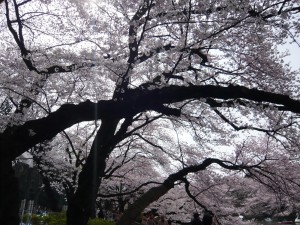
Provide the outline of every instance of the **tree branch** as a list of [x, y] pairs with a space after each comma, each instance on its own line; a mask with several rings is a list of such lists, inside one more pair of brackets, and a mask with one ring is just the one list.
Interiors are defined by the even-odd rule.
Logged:
[[[160, 88], [156, 88], [152, 90], [142, 90], [138, 89], [130, 90], [124, 94], [123, 99], [119, 101], [109, 100], [104, 100], [94, 103], [89, 101], [83, 102], [77, 105], [71, 104], [65, 104], [59, 109], [48, 116], [40, 119], [29, 121], [19, 126], [14, 126], [7, 129], [4, 133], [0, 134], [0, 150], [3, 157], [8, 157], [12, 159], [21, 154], [29, 148], [40, 142], [53, 138], [56, 134], [73, 125], [80, 122], [106, 118], [126, 118], [138, 113], [150, 110], [160, 110], [164, 104], [170, 104], [190, 99], [201, 98], [214, 98], [226, 100], [231, 99], [247, 99], [259, 103], [270, 103], [285, 107], [285, 110], [295, 113], [300, 113], [300, 101], [292, 99], [288, 95], [279, 94], [248, 88], [241, 86], [234, 86], [230, 85], [226, 87], [209, 85], [195, 86], [186, 87], [182, 86], [171, 86]], [[98, 112], [96, 116], [94, 112]]]

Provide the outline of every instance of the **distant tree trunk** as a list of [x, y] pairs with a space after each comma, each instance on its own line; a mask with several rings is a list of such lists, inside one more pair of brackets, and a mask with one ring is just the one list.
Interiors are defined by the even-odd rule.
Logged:
[[118, 197], [118, 203], [119, 211], [123, 213], [125, 209], [125, 206], [128, 202], [128, 200], [123, 198], [124, 197]]
[[97, 195], [100, 184], [101, 178], [104, 174], [106, 164], [106, 160], [110, 153], [114, 147], [111, 141], [114, 135], [118, 122], [118, 120], [103, 120], [92, 146], [91, 151], [83, 168], [79, 175], [78, 187], [75, 193], [71, 198], [68, 204], [67, 219], [67, 225], [86, 225], [89, 218], [92, 218], [96, 216], [95, 208]]
[[55, 212], [59, 212], [61, 209], [59, 205], [59, 198], [57, 192], [52, 188], [49, 180], [45, 177], [43, 177], [42, 180], [43, 180], [45, 193], [47, 194], [48, 198], [48, 203], [51, 210], [51, 211]]
[[13, 170], [11, 161], [9, 160], [2, 159], [0, 162], [0, 220], [1, 224], [10, 225], [19, 225], [20, 220], [19, 217], [19, 209], [20, 205], [19, 192], [18, 181]]

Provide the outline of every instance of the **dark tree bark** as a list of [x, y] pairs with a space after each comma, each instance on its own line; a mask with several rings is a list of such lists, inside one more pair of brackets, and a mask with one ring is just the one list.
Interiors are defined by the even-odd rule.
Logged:
[[20, 220], [19, 219], [19, 211], [20, 203], [19, 194], [18, 196], [19, 191], [18, 182], [13, 169], [12, 166], [12, 162], [9, 160], [5, 160], [5, 159], [0, 161], [0, 218], [1, 224], [10, 225], [19, 225]]

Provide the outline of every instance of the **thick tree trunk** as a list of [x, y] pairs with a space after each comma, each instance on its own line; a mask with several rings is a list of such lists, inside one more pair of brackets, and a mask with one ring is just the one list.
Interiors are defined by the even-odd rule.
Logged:
[[67, 225], [86, 225], [89, 218], [95, 217], [95, 207], [97, 195], [100, 184], [101, 178], [104, 174], [106, 163], [105, 165], [106, 160], [110, 153], [113, 149], [112, 139], [114, 135], [118, 122], [118, 120], [103, 120], [100, 128], [96, 136], [92, 146], [91, 151], [87, 159], [86, 163], [82, 169], [80, 173], [78, 183], [78, 187], [74, 195], [70, 200], [68, 204], [67, 219]]
[[[67, 225], [86, 225], [89, 218], [93, 217], [95, 209], [95, 204], [97, 193], [100, 183], [96, 177], [97, 173], [93, 170], [96, 168], [101, 169], [97, 166], [92, 164], [94, 163], [87, 162], [83, 170], [80, 175], [78, 187], [75, 193], [71, 198], [68, 203], [67, 220]], [[104, 166], [105, 168], [105, 163]]]
[[0, 222], [1, 224], [10, 225], [19, 225], [19, 209], [20, 205], [19, 192], [18, 182], [13, 169], [12, 164], [10, 160], [3, 160], [3, 158], [0, 162]]

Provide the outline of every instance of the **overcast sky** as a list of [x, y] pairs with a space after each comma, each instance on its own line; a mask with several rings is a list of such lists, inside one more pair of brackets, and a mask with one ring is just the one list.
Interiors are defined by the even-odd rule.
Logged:
[[[288, 48], [291, 54], [288, 58], [287, 56], [286, 62], [291, 64], [292, 68], [296, 69], [300, 69], [300, 46], [299, 46], [295, 43], [291, 44], [286, 44], [286, 45], [279, 48], [281, 50], [285, 50], [283, 49]], [[300, 45], [300, 38], [297, 40]]]

